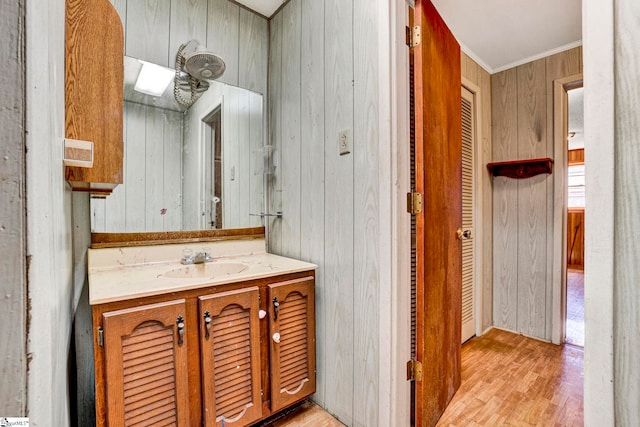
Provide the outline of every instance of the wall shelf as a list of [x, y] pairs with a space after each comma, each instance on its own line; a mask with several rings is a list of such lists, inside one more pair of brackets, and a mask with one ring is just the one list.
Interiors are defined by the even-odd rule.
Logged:
[[492, 176], [503, 176], [516, 179], [523, 179], [532, 177], [544, 173], [551, 174], [553, 161], [551, 158], [538, 158], [534, 159], [529, 159], [497, 162], [487, 163], [487, 169]]

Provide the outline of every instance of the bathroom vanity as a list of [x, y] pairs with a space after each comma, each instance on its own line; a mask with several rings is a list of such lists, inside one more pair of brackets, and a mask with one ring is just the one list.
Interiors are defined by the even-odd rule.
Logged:
[[[96, 418], [98, 426], [150, 425], [207, 426], [247, 426], [271, 415], [315, 393], [315, 320], [314, 285], [316, 265], [266, 253], [264, 237], [248, 239], [93, 249], [89, 251], [89, 288], [93, 317], [96, 390]], [[212, 260], [199, 264], [183, 265], [180, 261], [187, 253], [207, 252]]]

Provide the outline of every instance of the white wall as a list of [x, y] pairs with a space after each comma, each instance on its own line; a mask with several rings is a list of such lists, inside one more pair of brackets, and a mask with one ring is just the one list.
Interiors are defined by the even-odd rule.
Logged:
[[[386, 375], [390, 365], [381, 363], [381, 358], [390, 358], [388, 343], [381, 340], [381, 336], [388, 337], [392, 325], [379, 322], [381, 311], [392, 320], [386, 309], [395, 310], [394, 302], [381, 299], [381, 294], [389, 295], [391, 232], [392, 205], [389, 199], [394, 181], [390, 173], [393, 160], [390, 155], [390, 110], [380, 104], [380, 97], [390, 97], [389, 6], [361, 0], [291, 0], [270, 22], [269, 93], [270, 140], [274, 148], [275, 175], [269, 182], [270, 212], [283, 211], [283, 218], [270, 220], [270, 251], [319, 264], [316, 279], [317, 371], [318, 385], [314, 400], [349, 426], [366, 426], [387, 425], [379, 416], [389, 410], [384, 387], [389, 387], [392, 380]], [[339, 156], [338, 134], [347, 130], [352, 145], [350, 155]], [[387, 274], [383, 283], [379, 280], [383, 273]]]
[[[88, 231], [88, 216], [75, 222], [77, 239], [73, 240], [74, 225], [73, 212], [88, 212], [88, 197], [80, 195], [72, 199], [71, 191], [65, 181], [62, 160], [62, 140], [64, 136], [64, 40], [65, 2], [61, 0], [42, 2], [28, 0], [26, 6], [26, 62], [27, 66], [26, 117], [27, 143], [26, 169], [27, 179], [27, 239], [29, 303], [29, 326], [27, 348], [30, 359], [28, 377], [28, 415], [33, 426], [64, 426], [70, 424], [68, 368], [73, 315], [87, 268], [80, 262], [74, 272], [74, 241], [80, 246], [85, 245]], [[75, 256], [79, 261], [83, 258], [83, 247], [78, 247]], [[78, 208], [72, 210], [72, 202]]]

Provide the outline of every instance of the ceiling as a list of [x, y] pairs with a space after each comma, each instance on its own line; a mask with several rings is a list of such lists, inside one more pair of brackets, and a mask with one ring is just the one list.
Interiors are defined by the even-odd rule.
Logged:
[[461, 45], [463, 51], [491, 73], [500, 71], [580, 45], [582, 36], [581, 0], [431, 0]]
[[[558, 52], [581, 45], [581, 0], [431, 0], [461, 45], [463, 51], [489, 72], [494, 73]], [[266, 17], [270, 17], [286, 0], [235, 0]]]
[[253, 10], [266, 17], [270, 17], [282, 4], [287, 2], [289, 0], [234, 0], [238, 3], [243, 5], [252, 10]]

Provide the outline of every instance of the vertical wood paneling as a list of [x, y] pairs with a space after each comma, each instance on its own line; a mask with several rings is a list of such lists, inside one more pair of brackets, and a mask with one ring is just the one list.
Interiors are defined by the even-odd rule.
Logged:
[[334, 378], [325, 384], [325, 402], [330, 411], [349, 426], [353, 423], [354, 376], [353, 326], [355, 315], [353, 310], [354, 286], [354, 210], [354, 153], [357, 147], [355, 143], [351, 155], [339, 156], [337, 142], [338, 132], [349, 129], [353, 137], [353, 56], [352, 45], [353, 2], [349, 0], [326, 0], [325, 5], [325, 125], [325, 183], [327, 190], [325, 194], [325, 279], [326, 290], [325, 299], [327, 341], [325, 350], [327, 378]]
[[267, 72], [269, 47], [268, 42], [268, 24], [265, 19], [241, 7], [239, 25], [240, 29], [239, 34], [239, 76], [238, 85], [243, 88], [257, 92], [266, 95], [267, 89]]
[[[164, 185], [163, 178], [164, 154], [164, 114], [155, 114], [151, 108], [146, 108], [146, 135], [144, 156], [145, 172], [145, 186], [143, 190], [142, 196], [145, 200], [145, 220], [143, 226], [143, 230], [163, 230], [163, 225], [161, 211], [164, 207], [163, 198]], [[134, 166], [140, 168], [139, 163]]]
[[143, 60], [165, 66], [170, 66], [168, 61], [169, 53], [169, 32], [171, 0], [142, 0], [138, 1], [127, 1], [127, 18], [126, 27], [125, 54]]
[[[552, 268], [553, 264], [553, 175], [541, 175], [524, 180], [509, 180], [505, 178], [493, 178], [494, 248], [493, 272], [494, 280], [494, 324], [543, 339], [551, 339], [552, 323], [552, 308], [561, 302], [553, 300]], [[581, 47], [547, 57], [492, 76], [493, 128], [493, 161], [553, 156], [553, 122], [554, 118], [552, 93], [554, 80], [581, 72]], [[518, 285], [515, 299], [510, 298], [500, 307], [506, 287], [504, 271], [515, 273], [507, 282]], [[512, 73], [515, 77], [516, 93], [507, 94], [505, 87], [505, 73]], [[511, 98], [512, 104], [508, 107], [500, 99]], [[516, 324], [505, 322], [506, 318], [517, 319]], [[512, 215], [507, 215], [506, 210], [511, 210]]]
[[301, 226], [300, 201], [301, 194], [300, 185], [300, 164], [301, 160], [300, 137], [301, 55], [300, 45], [301, 31], [301, 0], [290, 0], [283, 10], [282, 55], [281, 114], [282, 119], [281, 140], [281, 188], [283, 196], [281, 202], [283, 212], [281, 241], [282, 245], [281, 254], [296, 258], [300, 256]]
[[[512, 330], [517, 328], [517, 252], [518, 244], [517, 221], [517, 183], [510, 179], [503, 177], [493, 178], [493, 254], [494, 258], [493, 277], [493, 321], [496, 326]], [[492, 112], [493, 134], [493, 161], [515, 159], [517, 155], [517, 131], [512, 124], [517, 124], [517, 80], [516, 69], [511, 69], [492, 76]]]
[[186, 43], [192, 39], [196, 39], [199, 43], [203, 44], [207, 42], [207, 0], [171, 0], [170, 33], [168, 55], [167, 61], [169, 67], [175, 67], [175, 62], [176, 54], [181, 44]]
[[[267, 120], [264, 114], [264, 103], [266, 100], [261, 95], [251, 92], [249, 95], [249, 125], [250, 133], [249, 137], [250, 167], [251, 174], [250, 178], [250, 199], [249, 214], [257, 214], [265, 211], [264, 200], [264, 171], [265, 167], [264, 150], [264, 125]], [[263, 219], [257, 216], [250, 216], [250, 227], [256, 227], [264, 225]]]
[[163, 204], [162, 208], [167, 209], [163, 215], [163, 230], [169, 231], [182, 229], [182, 143], [183, 136], [182, 129], [182, 114], [177, 112], [167, 112], [166, 121], [164, 124], [164, 143], [163, 174]]
[[326, 377], [324, 348], [328, 339], [326, 326], [325, 296], [327, 292], [324, 281], [325, 264], [324, 260], [325, 248], [324, 216], [325, 194], [324, 178], [325, 174], [324, 153], [324, 105], [325, 71], [324, 56], [324, 3], [316, 0], [302, 0], [301, 11], [302, 30], [301, 39], [301, 163], [300, 167], [301, 179], [300, 209], [301, 223], [301, 234], [300, 255], [301, 259], [315, 263], [320, 267], [316, 270], [315, 297], [318, 309], [316, 313], [317, 369], [317, 389], [314, 399], [321, 406], [325, 406], [325, 383], [332, 380]]
[[208, 10], [207, 33], [206, 45], [208, 49], [221, 56], [225, 62], [226, 66], [226, 71], [218, 80], [222, 82], [237, 86], [238, 82], [239, 63], [238, 60], [239, 24], [240, 9], [239, 6], [226, 0], [208, 0]]
[[0, 5], [0, 20], [3, 30], [3, 42], [0, 48], [4, 65], [0, 79], [0, 124], [3, 130], [3, 141], [0, 150], [0, 247], [0, 277], [2, 277], [2, 297], [0, 297], [0, 318], [6, 326], [0, 330], [0, 342], [3, 348], [0, 369], [3, 378], [0, 382], [0, 392], [1, 412], [6, 415], [27, 416], [27, 355], [25, 350], [27, 338], [27, 302], [26, 259], [27, 251], [25, 243], [27, 239], [25, 190], [26, 186], [25, 165], [25, 154], [26, 150], [24, 125], [26, 114], [26, 107], [24, 101], [25, 79], [23, 51], [25, 47], [24, 26], [25, 0], [16, 2], [5, 2]]
[[140, 165], [145, 165], [146, 139], [146, 107], [138, 104], [133, 104], [129, 103], [126, 116], [127, 126], [125, 137], [125, 156], [127, 159], [125, 165], [126, 206], [125, 215], [125, 226], [127, 230], [136, 231], [140, 231], [144, 230], [144, 213], [146, 209], [144, 193], [145, 189], [145, 167]]
[[[517, 331], [533, 336], [544, 338], [551, 338], [546, 336], [546, 307], [547, 285], [546, 275], [547, 247], [547, 179], [549, 175], [544, 174], [525, 180], [517, 180], [518, 192], [518, 218], [517, 227], [518, 231], [517, 276], [518, 290]], [[533, 158], [547, 156], [546, 97], [546, 83], [545, 58], [520, 66], [516, 68], [518, 83], [517, 134], [518, 158]]]
[[362, 426], [376, 426], [378, 422], [379, 332], [376, 326], [380, 309], [379, 297], [380, 289], [378, 268], [379, 264], [379, 195], [378, 146], [379, 141], [378, 80], [378, 47], [375, 42], [378, 31], [378, 15], [368, 0], [353, 0], [354, 86], [354, 128], [353, 132], [354, 186], [353, 216], [354, 220], [354, 296], [353, 301], [354, 323], [354, 391], [353, 425]]
[[250, 184], [251, 176], [248, 172], [250, 167], [251, 157], [251, 143], [250, 134], [251, 130], [250, 113], [250, 92], [237, 90], [239, 101], [238, 112], [239, 116], [238, 125], [238, 138], [236, 139], [237, 163], [236, 173], [237, 187], [238, 221], [238, 226], [247, 223], [249, 219], [250, 207], [250, 200], [248, 196], [251, 192]]
[[240, 162], [241, 154], [238, 149], [238, 141], [241, 129], [240, 105], [240, 101], [236, 95], [231, 96], [230, 93], [234, 88], [225, 88], [223, 123], [223, 178], [222, 200], [223, 206], [223, 223], [225, 228], [237, 228], [240, 222], [240, 182], [238, 178], [240, 167]]
[[[638, 137], [640, 133], [640, 85], [638, 79], [640, 72], [640, 62], [637, 55], [638, 43], [638, 19], [640, 8], [637, 2], [627, 2], [615, 0], [616, 13], [615, 86], [615, 193], [615, 252], [614, 321], [615, 413], [616, 425], [634, 425], [640, 417], [640, 389], [637, 382], [640, 377], [640, 365], [637, 360], [640, 349], [640, 335], [637, 330], [640, 323], [640, 264], [637, 257], [640, 252], [639, 226], [640, 196], [640, 183]], [[592, 156], [587, 145], [586, 158]], [[589, 203], [585, 214], [589, 215]]]
[[[268, 194], [269, 212], [274, 213], [282, 210], [281, 173], [281, 140], [282, 118], [281, 112], [282, 94], [282, 81], [280, 77], [282, 72], [282, 57], [284, 53], [282, 49], [283, 14], [279, 13], [270, 20], [270, 39], [269, 44], [270, 48], [269, 67], [269, 95], [268, 99], [269, 107], [269, 142], [271, 146], [270, 160], [275, 172], [268, 177]], [[281, 238], [282, 220], [272, 217], [267, 219], [269, 223], [268, 231], [269, 235], [269, 250], [275, 254], [281, 253]]]

